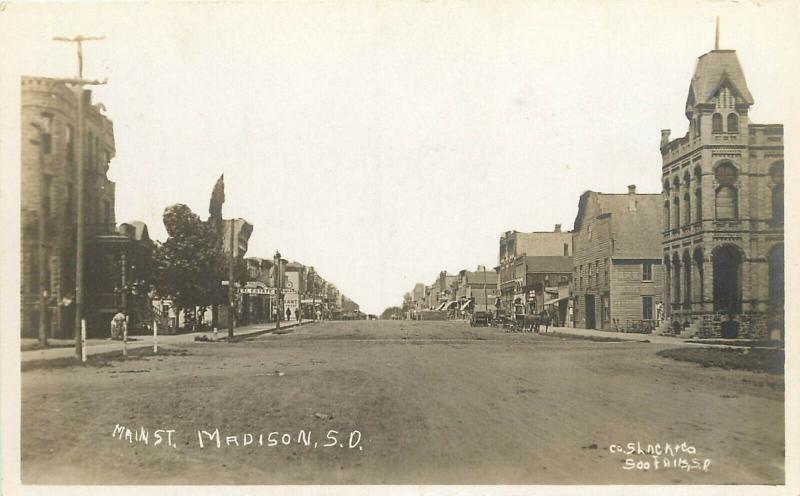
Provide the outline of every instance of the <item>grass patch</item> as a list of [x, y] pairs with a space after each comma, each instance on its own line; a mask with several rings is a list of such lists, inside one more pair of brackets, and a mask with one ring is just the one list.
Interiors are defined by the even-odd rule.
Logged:
[[733, 346], [752, 347], [775, 348], [784, 349], [784, 344], [782, 341], [770, 340], [736, 339], [695, 339], [691, 340], [687, 340], [688, 343], [709, 344]]
[[741, 349], [719, 348], [671, 348], [657, 352], [657, 355], [681, 361], [686, 361], [700, 364], [704, 367], [716, 367], [727, 369], [745, 370], [756, 372], [764, 372], [776, 375], [784, 375], [784, 351], [779, 349]]
[[597, 342], [625, 342], [631, 340], [627, 340], [614, 337], [605, 337], [597, 336], [581, 335], [565, 333], [555, 332], [548, 332], [546, 333], [542, 332], [538, 335], [564, 339], [579, 340], [585, 340]]
[[86, 364], [82, 363], [78, 358], [73, 356], [53, 359], [46, 359], [26, 361], [21, 363], [21, 372], [37, 369], [56, 369], [73, 366], [106, 367], [111, 366], [113, 362], [120, 362], [141, 360], [150, 357], [181, 356], [187, 356], [191, 354], [185, 349], [176, 349], [159, 347], [158, 353], [154, 353], [151, 347], [143, 347], [129, 350], [127, 359], [123, 358], [121, 350], [88, 355]]

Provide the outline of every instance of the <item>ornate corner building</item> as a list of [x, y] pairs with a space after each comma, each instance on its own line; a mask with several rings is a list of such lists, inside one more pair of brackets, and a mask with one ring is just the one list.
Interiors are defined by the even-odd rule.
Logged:
[[670, 130], [661, 131], [663, 223], [663, 261], [666, 272], [665, 297], [667, 323], [673, 333], [692, 333], [702, 337], [737, 337], [783, 339], [784, 323], [783, 124], [757, 124], [750, 122], [748, 112], [754, 102], [735, 51], [715, 49], [699, 57], [690, 85], [685, 111], [689, 124], [688, 132], [682, 137], [669, 141]]

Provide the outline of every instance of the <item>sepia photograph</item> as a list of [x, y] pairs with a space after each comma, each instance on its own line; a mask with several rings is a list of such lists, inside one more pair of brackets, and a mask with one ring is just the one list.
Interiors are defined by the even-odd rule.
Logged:
[[792, 201], [784, 206], [784, 145], [799, 124], [800, 4], [790, 1], [329, 1], [0, 2], [2, 203], [6, 227], [2, 281], [2, 494], [456, 494], [800, 494], [797, 451], [797, 378], [791, 353], [793, 266], [784, 267], [785, 232], [793, 221]]

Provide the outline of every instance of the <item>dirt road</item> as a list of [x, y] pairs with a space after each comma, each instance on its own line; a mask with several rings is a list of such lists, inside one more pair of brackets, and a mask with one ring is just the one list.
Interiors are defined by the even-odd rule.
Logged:
[[[24, 483], [143, 484], [518, 484], [783, 483], [784, 429], [782, 378], [746, 372], [711, 369], [655, 356], [665, 345], [589, 341], [516, 334], [446, 322], [323, 322], [242, 343], [195, 343], [168, 355], [115, 362], [110, 366], [33, 370], [22, 373], [22, 474]], [[649, 444], [663, 456], [643, 454]], [[693, 457], [699, 467], [687, 472], [680, 458], [691, 468]], [[664, 468], [664, 459], [680, 467]]]

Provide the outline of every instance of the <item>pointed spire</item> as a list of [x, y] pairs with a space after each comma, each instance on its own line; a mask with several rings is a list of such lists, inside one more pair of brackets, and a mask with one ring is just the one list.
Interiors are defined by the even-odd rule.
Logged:
[[715, 41], [715, 45], [714, 49], [719, 51], [719, 43], [720, 31], [719, 16], [717, 16], [716, 19], [716, 24]]

